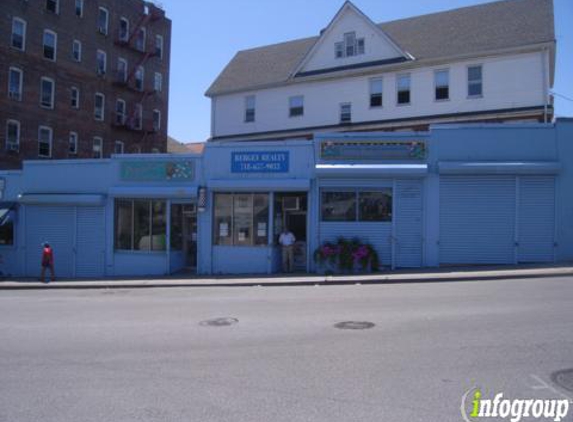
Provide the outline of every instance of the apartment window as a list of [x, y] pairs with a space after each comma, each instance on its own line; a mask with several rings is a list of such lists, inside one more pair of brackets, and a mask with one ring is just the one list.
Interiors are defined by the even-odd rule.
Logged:
[[56, 14], [59, 13], [59, 0], [46, 0], [46, 10], [48, 11]]
[[119, 40], [125, 42], [129, 41], [129, 20], [126, 18], [122, 17], [120, 20], [119, 35]]
[[335, 57], [338, 58], [350, 57], [363, 54], [365, 53], [365, 38], [356, 38], [356, 32], [350, 32], [343, 35], [343, 41], [335, 43]]
[[135, 108], [134, 119], [133, 125], [134, 129], [141, 130], [143, 125], [143, 109], [142, 104], [136, 104]]
[[294, 96], [289, 98], [289, 117], [303, 116], [304, 112], [304, 97], [302, 96]]
[[72, 56], [73, 60], [77, 62], [81, 62], [82, 50], [82, 44], [79, 40], [75, 40], [73, 41], [72, 50]]
[[118, 82], [123, 82], [124, 84], [127, 80], [127, 73], [128, 65], [126, 60], [122, 58], [118, 58], [117, 71], [117, 78]]
[[157, 72], [155, 72], [154, 77], [154, 90], [158, 92], [161, 92], [162, 90], [162, 74]]
[[140, 28], [138, 31], [135, 44], [136, 48], [140, 51], [145, 51], [146, 39], [146, 28]]
[[159, 110], [155, 109], [154, 111], [153, 109], [153, 129], [156, 133], [157, 132], [161, 129], [161, 113]]
[[71, 155], [76, 155], [78, 151], [78, 134], [75, 132], [70, 132], [69, 134], [69, 138], [68, 153]]
[[483, 94], [482, 90], [483, 86], [482, 72], [482, 68], [481, 64], [476, 66], [468, 66], [468, 97], [479, 97]]
[[84, 0], [75, 0], [75, 15], [79, 17], [83, 17], [84, 4]]
[[71, 91], [70, 104], [72, 108], [79, 109], [79, 100], [80, 92], [78, 88], [76, 87], [71, 87]]
[[161, 59], [163, 58], [163, 37], [160, 35], [156, 35], [155, 38], [155, 55]]
[[107, 35], [108, 34], [109, 14], [108, 10], [106, 8], [100, 7], [99, 10], [98, 15], [98, 19], [97, 23], [98, 27], [97, 26], [98, 30], [101, 34]]
[[41, 157], [50, 158], [52, 154], [52, 141], [53, 133], [51, 127], [41, 126], [39, 127], [38, 144], [39, 149], [38, 152], [38, 156]]
[[410, 88], [411, 82], [409, 73], [404, 75], [399, 75], [397, 78], [397, 104], [401, 105], [410, 104], [411, 99]]
[[255, 96], [252, 95], [250, 96], [245, 97], [245, 119], [244, 117], [245, 122], [254, 122], [255, 120], [255, 109], [256, 103]]
[[6, 147], [7, 151], [18, 152], [20, 143], [20, 122], [15, 120], [8, 120], [6, 126]]
[[124, 125], [126, 122], [126, 102], [122, 99], [118, 99], [116, 102], [116, 125]]
[[21, 69], [14, 67], [9, 67], [8, 90], [8, 98], [19, 101], [22, 99], [23, 81], [23, 72]]
[[135, 74], [135, 88], [140, 91], [143, 91], [144, 87], [144, 68], [141, 66], [139, 66], [136, 71]]
[[124, 152], [124, 143], [121, 141], [115, 141], [114, 148], [114, 153], [117, 154], [123, 154]]
[[446, 70], [438, 70], [434, 72], [435, 92], [435, 101], [444, 100], [449, 100], [449, 72], [446, 68]]
[[15, 17], [12, 21], [12, 25], [11, 46], [14, 48], [24, 51], [26, 42], [26, 21]]
[[321, 221], [326, 222], [388, 222], [392, 221], [392, 189], [389, 188], [365, 191], [359, 190], [337, 191], [321, 191]]
[[106, 71], [107, 63], [107, 56], [105, 52], [101, 50], [97, 50], [96, 56], [96, 60], [97, 66], [96, 71], [98, 75], [105, 75]]
[[268, 244], [268, 237], [267, 232], [269, 213], [269, 195], [265, 193], [216, 193], [214, 197], [214, 231], [213, 236], [214, 244], [232, 246], [262, 246]]
[[55, 84], [54, 80], [46, 77], [42, 77], [41, 80], [40, 101], [40, 105], [45, 108], [50, 108], [50, 109], [54, 108]]
[[55, 32], [49, 30], [45, 30], [43, 36], [43, 57], [52, 61], [56, 61], [57, 36]]
[[100, 137], [94, 137], [93, 140], [92, 148], [93, 158], [98, 159], [104, 158], [103, 157], [103, 139]]
[[370, 107], [383, 107], [383, 82], [382, 78], [370, 79]]
[[105, 98], [104, 94], [100, 93], [96, 93], [95, 95], [94, 110], [94, 116], [95, 120], [102, 121], [104, 120], [105, 104]]
[[351, 114], [351, 103], [343, 103], [341, 104], [340, 105], [340, 123], [342, 124], [346, 123], [350, 123], [352, 119]]
[[130, 199], [115, 199], [114, 225], [115, 229], [114, 246], [116, 250], [160, 251], [165, 251], [166, 247], [167, 211], [166, 201], [159, 200], [141, 199], [134, 200]]

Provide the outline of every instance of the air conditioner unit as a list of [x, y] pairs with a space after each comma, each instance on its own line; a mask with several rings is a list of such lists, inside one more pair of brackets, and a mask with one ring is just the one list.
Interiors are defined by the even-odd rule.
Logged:
[[300, 198], [298, 197], [284, 197], [283, 200], [283, 211], [296, 211], [300, 210]]

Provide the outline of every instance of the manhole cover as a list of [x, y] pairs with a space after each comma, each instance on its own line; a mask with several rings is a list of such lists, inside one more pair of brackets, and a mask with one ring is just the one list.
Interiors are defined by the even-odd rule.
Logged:
[[551, 378], [554, 383], [563, 388], [569, 391], [573, 392], [573, 369], [568, 369], [566, 370], [558, 371], [552, 374]]
[[341, 322], [334, 325], [335, 328], [342, 329], [360, 330], [373, 328], [375, 325], [374, 323], [365, 321], [344, 321], [346, 322]]
[[203, 321], [202, 320], [199, 324], [202, 326], [212, 326], [216, 327], [229, 326], [238, 323], [239, 321], [238, 319], [229, 317], [223, 317], [221, 318], [216, 318]]

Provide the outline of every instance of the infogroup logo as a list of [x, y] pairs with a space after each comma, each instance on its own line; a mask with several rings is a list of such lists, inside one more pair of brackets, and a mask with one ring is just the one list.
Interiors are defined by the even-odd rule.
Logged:
[[564, 399], [559, 400], [555, 399], [548, 400], [536, 399], [510, 399], [504, 398], [504, 393], [498, 393], [491, 399], [483, 399], [480, 388], [474, 388], [466, 392], [462, 398], [461, 409], [462, 417], [465, 422], [471, 422], [487, 418], [506, 419], [512, 422], [519, 422], [524, 418], [547, 421], [561, 422], [565, 416], [566, 417], [569, 411], [570, 404], [568, 400]]

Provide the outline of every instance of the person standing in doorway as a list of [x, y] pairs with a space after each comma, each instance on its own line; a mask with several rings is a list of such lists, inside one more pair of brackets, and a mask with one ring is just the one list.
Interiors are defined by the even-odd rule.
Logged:
[[282, 266], [283, 272], [292, 272], [294, 267], [294, 244], [296, 239], [293, 233], [285, 226], [283, 231], [279, 237], [279, 244], [281, 245], [282, 255]]
[[47, 267], [50, 271], [51, 281], [55, 281], [54, 260], [54, 254], [52, 249], [48, 242], [44, 242], [42, 246], [43, 246], [41, 263], [42, 267], [41, 272], [41, 278], [40, 276], [42, 282], [47, 283], [45, 278], [45, 274]]

